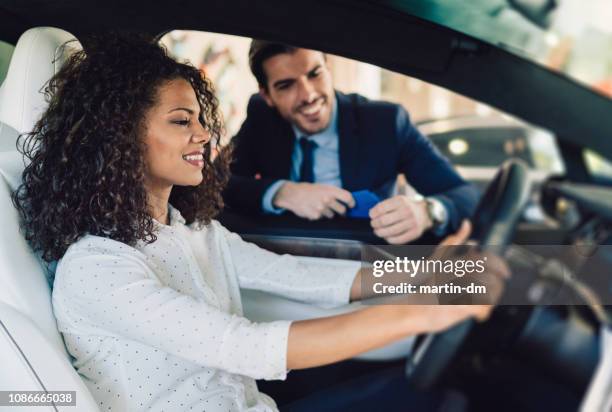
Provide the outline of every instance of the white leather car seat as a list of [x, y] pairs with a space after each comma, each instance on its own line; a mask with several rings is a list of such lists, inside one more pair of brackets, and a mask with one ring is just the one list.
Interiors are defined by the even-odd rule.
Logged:
[[16, 142], [18, 138], [19, 134], [17, 131], [10, 126], [1, 122], [0, 123], [0, 152], [15, 150], [16, 148]]
[[[76, 406], [21, 407], [25, 410], [48, 411], [98, 411], [97, 405], [78, 374], [74, 370], [53, 316], [46, 266], [32, 250], [20, 232], [18, 212], [12, 204], [11, 193], [20, 184], [24, 163], [22, 155], [15, 150], [13, 141], [13, 150], [0, 152], [0, 366], [0, 391], [76, 391]], [[64, 31], [52, 28], [35, 28], [24, 33], [18, 43], [12, 58], [8, 74], [0, 92], [0, 121], [18, 133], [30, 131], [44, 110], [45, 102], [41, 89], [46, 82], [58, 69], [62, 61], [61, 57], [66, 51], [62, 45], [75, 37]], [[0, 411], [15, 409], [12, 407], [0, 406]], [[0, 139], [6, 138], [4, 126], [0, 134]], [[81, 47], [77, 42], [72, 42], [73, 47]]]
[[0, 87], [0, 151], [13, 150], [17, 149], [15, 143], [18, 134], [29, 132], [40, 117], [47, 105], [42, 91], [46, 83], [59, 69], [69, 54], [73, 51], [82, 47], [73, 35], [63, 30], [47, 27], [38, 27], [28, 30], [19, 38], [11, 59], [5, 80]]

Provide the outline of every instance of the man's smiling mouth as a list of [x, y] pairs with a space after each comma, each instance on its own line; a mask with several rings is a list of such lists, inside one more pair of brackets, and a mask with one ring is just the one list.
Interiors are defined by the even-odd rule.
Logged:
[[320, 112], [323, 107], [325, 101], [324, 97], [321, 97], [317, 99], [312, 103], [306, 106], [303, 106], [297, 111], [301, 114], [306, 117], [316, 117]]

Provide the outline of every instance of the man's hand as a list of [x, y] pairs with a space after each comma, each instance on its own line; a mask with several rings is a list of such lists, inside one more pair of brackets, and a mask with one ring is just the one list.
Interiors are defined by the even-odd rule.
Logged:
[[427, 212], [426, 201], [416, 201], [405, 195], [398, 195], [381, 202], [371, 209], [369, 213], [371, 220], [371, 225], [376, 235], [384, 239], [391, 244], [404, 244], [420, 237], [424, 231], [432, 227], [432, 222]]
[[333, 218], [335, 214], [343, 215], [346, 213], [347, 207], [351, 208], [355, 206], [355, 202], [350, 192], [334, 186], [322, 184], [287, 182], [280, 187], [272, 202], [275, 207], [289, 210], [298, 216], [304, 218], [311, 220], [317, 220], [323, 217]]

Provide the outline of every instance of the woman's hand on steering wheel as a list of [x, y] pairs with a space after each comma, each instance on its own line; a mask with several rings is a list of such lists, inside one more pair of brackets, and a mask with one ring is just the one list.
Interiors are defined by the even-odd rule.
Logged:
[[[510, 276], [510, 271], [504, 260], [501, 257], [490, 251], [482, 250], [474, 243], [469, 243], [472, 227], [469, 220], [464, 220], [461, 225], [458, 231], [448, 236], [438, 245], [429, 259], [445, 260], [461, 260], [474, 262], [479, 261], [486, 261], [486, 265], [483, 272], [475, 275], [457, 277], [452, 273], [434, 275], [436, 284], [441, 284], [452, 281], [456, 284], [468, 282], [475, 282], [486, 287], [486, 293], [482, 295], [472, 295], [472, 304], [479, 302], [489, 304], [495, 304], [499, 299], [503, 291], [505, 282]], [[465, 245], [465, 249], [458, 248]]]

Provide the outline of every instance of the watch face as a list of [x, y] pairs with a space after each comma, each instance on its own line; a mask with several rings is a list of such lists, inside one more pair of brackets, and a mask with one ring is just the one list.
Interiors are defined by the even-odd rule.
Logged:
[[440, 203], [436, 201], [431, 199], [427, 199], [427, 208], [432, 222], [436, 225], [443, 223], [446, 219], [446, 211]]
[[426, 198], [422, 195], [418, 193], [417, 193], [413, 195], [412, 196], [412, 200], [415, 202], [421, 202], [426, 200]]

